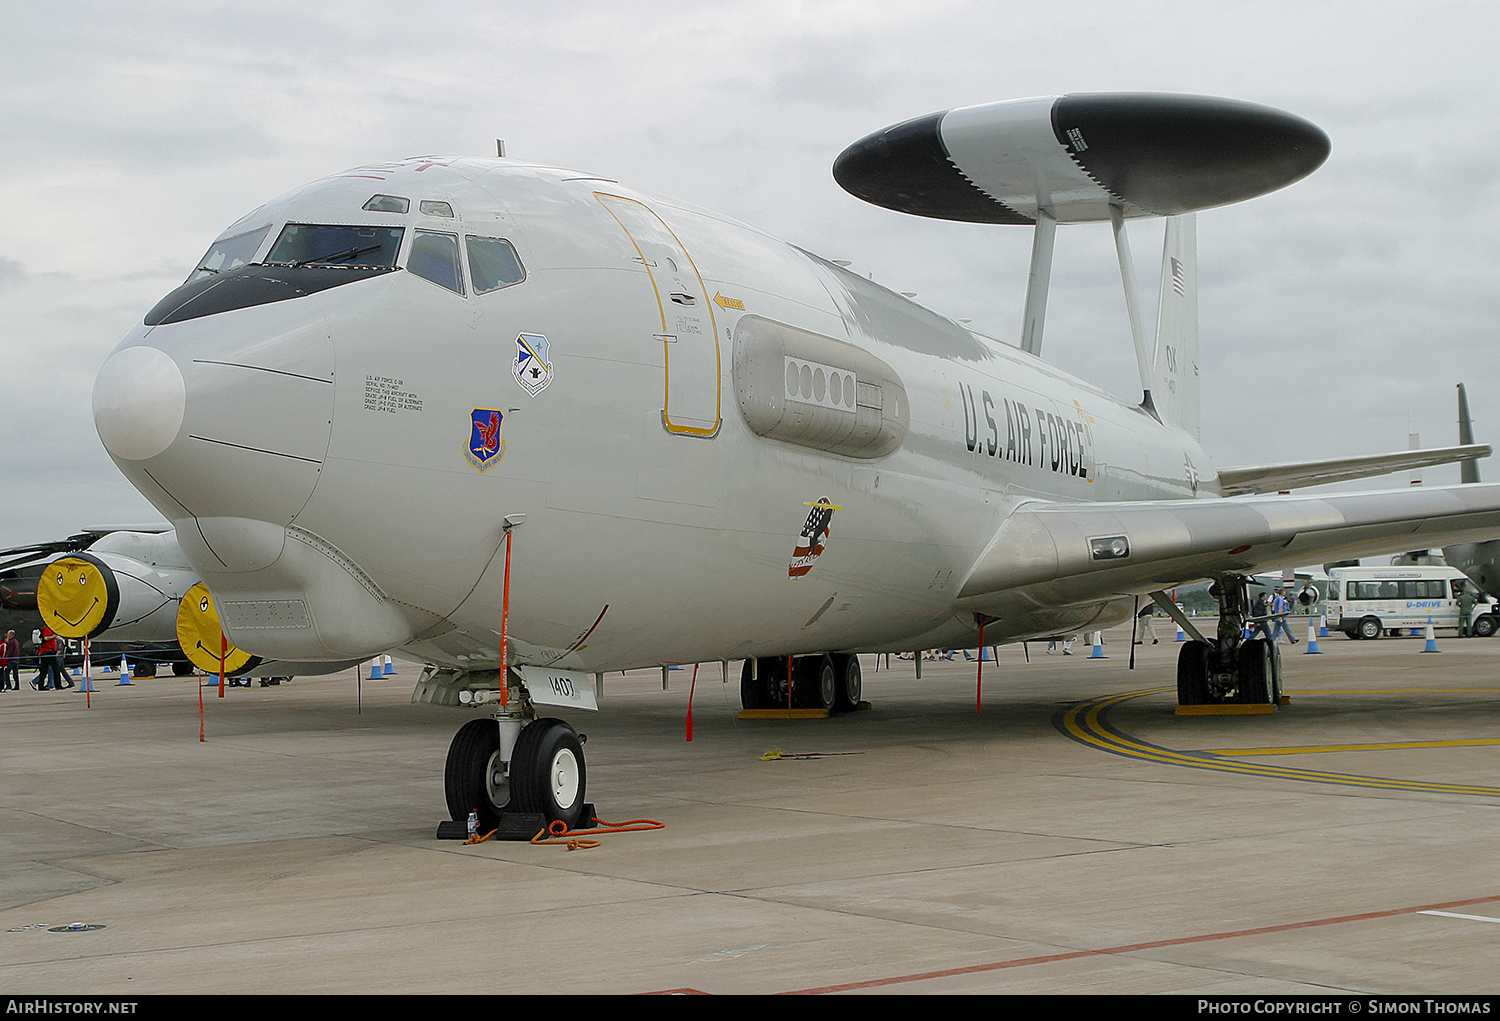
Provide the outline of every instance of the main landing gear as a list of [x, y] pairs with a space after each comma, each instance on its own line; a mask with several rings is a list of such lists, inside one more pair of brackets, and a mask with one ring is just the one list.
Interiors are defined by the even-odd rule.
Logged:
[[[745, 660], [741, 680], [742, 708], [749, 709], [801, 708], [826, 709], [842, 712], [858, 709], [862, 694], [862, 674], [857, 656], [850, 654], [823, 654], [795, 657], [767, 657]], [[790, 699], [788, 689], [788, 661], [791, 665]]]
[[1243, 638], [1247, 615], [1249, 579], [1236, 575], [1218, 576], [1209, 591], [1221, 606], [1216, 638], [1208, 641], [1190, 640], [1179, 651], [1177, 678], [1179, 704], [1184, 706], [1215, 704], [1279, 704], [1282, 692], [1281, 660], [1277, 645], [1264, 638]]
[[497, 711], [492, 717], [471, 720], [458, 731], [450, 747], [445, 768], [445, 795], [452, 820], [463, 823], [471, 811], [477, 812], [481, 834], [498, 827], [502, 814], [515, 813], [544, 816], [547, 822], [562, 821], [571, 829], [593, 822], [585, 817], [586, 769], [582, 746], [585, 739], [561, 719], [538, 717], [523, 692], [516, 692], [518, 705]]

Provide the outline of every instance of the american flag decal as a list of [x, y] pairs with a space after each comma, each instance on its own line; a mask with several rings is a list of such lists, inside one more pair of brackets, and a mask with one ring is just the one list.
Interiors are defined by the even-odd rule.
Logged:
[[1185, 268], [1182, 262], [1176, 258], [1170, 258], [1172, 283], [1173, 291], [1180, 296], [1185, 296]]
[[810, 508], [789, 565], [789, 579], [794, 582], [808, 573], [816, 560], [823, 553], [831, 531], [831, 520], [834, 511], [841, 508], [837, 505], [833, 505], [825, 495], [813, 503], [805, 504]]

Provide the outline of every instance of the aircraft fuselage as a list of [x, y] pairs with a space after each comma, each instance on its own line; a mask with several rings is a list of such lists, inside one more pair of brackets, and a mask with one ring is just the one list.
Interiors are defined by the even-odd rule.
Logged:
[[[184, 551], [218, 600], [230, 639], [261, 656], [300, 661], [357, 659], [396, 647], [449, 666], [492, 656], [499, 644], [504, 580], [503, 519], [525, 515], [513, 534], [509, 628], [520, 661], [596, 670], [763, 655], [974, 645], [977, 622], [955, 596], [1008, 514], [1029, 500], [1103, 501], [1216, 495], [1214, 470], [1194, 437], [1017, 349], [981, 337], [863, 278], [745, 226], [580, 174], [496, 159], [409, 160], [332, 176], [264, 206], [224, 233], [226, 240], [264, 230], [247, 261], [175, 291], [116, 348], [95, 389], [100, 433], [120, 468], [175, 525]], [[247, 284], [290, 223], [382, 231], [394, 254], [389, 271], [286, 262]], [[1125, 598], [1048, 608], [1046, 628], [993, 621], [986, 642], [1070, 631], [1123, 618]], [[512, 246], [524, 276], [476, 293], [476, 281], [501, 240]], [[380, 194], [409, 200], [407, 213], [364, 208]], [[441, 257], [449, 242], [460, 257], [445, 278]]]

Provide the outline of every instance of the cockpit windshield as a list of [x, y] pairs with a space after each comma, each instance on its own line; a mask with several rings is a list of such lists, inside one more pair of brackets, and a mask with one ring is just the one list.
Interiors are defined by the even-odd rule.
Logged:
[[251, 261], [270, 228], [269, 224], [262, 227], [216, 242], [200, 261], [188, 278], [189, 282], [203, 277], [227, 272], [247, 264]]
[[272, 265], [309, 266], [332, 266], [389, 269], [395, 266], [404, 228], [390, 227], [287, 224], [264, 261]]

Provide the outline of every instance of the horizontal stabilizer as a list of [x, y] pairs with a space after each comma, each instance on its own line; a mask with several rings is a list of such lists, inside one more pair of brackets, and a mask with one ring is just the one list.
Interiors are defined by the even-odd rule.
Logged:
[[1284, 187], [1312, 172], [1327, 159], [1332, 145], [1324, 132], [1306, 120], [1266, 106], [1213, 97], [1146, 93], [1082, 93], [963, 107], [910, 120], [869, 135], [846, 148], [834, 162], [833, 176], [846, 191], [872, 203], [916, 215], [972, 222], [1030, 224], [1041, 210], [1057, 222], [1109, 222], [1111, 205], [1128, 217], [1176, 215], [1241, 201]]
[[1492, 446], [1480, 444], [1466, 444], [1458, 446], [1323, 460], [1225, 468], [1218, 471], [1220, 493], [1225, 496], [1249, 495], [1375, 477], [1399, 471], [1410, 470], [1461, 461], [1469, 462], [1491, 455]]

